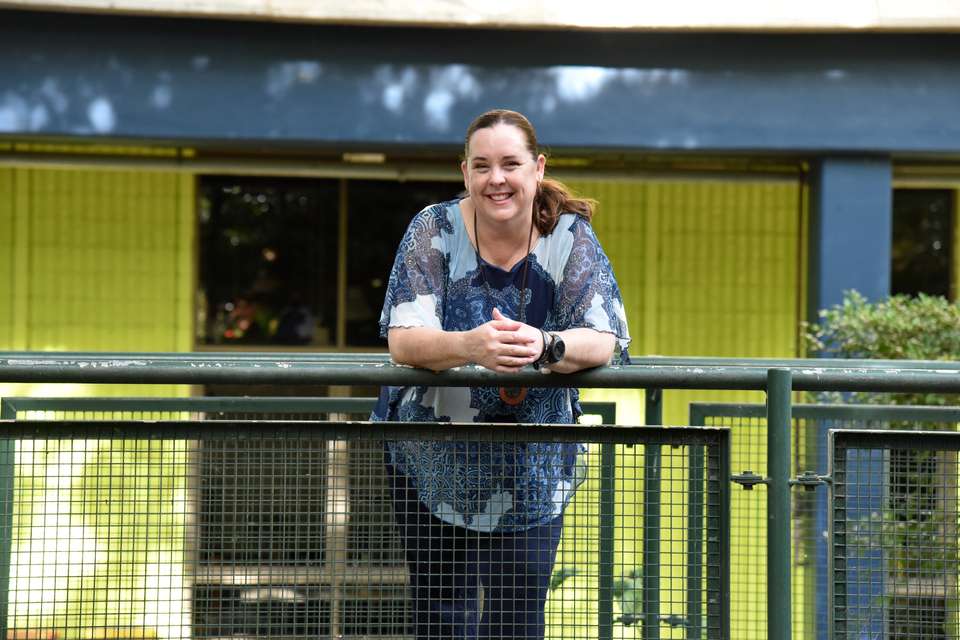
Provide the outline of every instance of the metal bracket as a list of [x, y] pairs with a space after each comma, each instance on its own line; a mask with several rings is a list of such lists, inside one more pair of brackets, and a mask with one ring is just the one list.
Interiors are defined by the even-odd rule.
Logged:
[[789, 481], [790, 486], [801, 486], [807, 491], [814, 491], [818, 486], [828, 484], [832, 482], [832, 478], [828, 475], [819, 475], [813, 471], [807, 470], [798, 475], [797, 478]]
[[[685, 617], [675, 614], [663, 615], [658, 616], [658, 622], [666, 624], [673, 628], [684, 627], [688, 626], [688, 622]], [[629, 626], [643, 621], [643, 614], [624, 614], [613, 621], [618, 622], [625, 626]]]
[[731, 475], [731, 481], [741, 485], [744, 489], [749, 491], [753, 489], [756, 484], [769, 484], [769, 479], [756, 474], [750, 470], [744, 470], [741, 474]]

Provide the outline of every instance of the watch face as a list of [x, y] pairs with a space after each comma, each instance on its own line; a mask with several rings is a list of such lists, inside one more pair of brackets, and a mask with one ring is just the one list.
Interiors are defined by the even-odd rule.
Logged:
[[565, 352], [565, 344], [560, 336], [554, 334], [550, 350], [550, 363], [556, 363], [563, 359]]

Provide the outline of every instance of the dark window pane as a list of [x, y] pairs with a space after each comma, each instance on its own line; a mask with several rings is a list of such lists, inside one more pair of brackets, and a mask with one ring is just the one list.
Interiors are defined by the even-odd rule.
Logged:
[[893, 227], [891, 281], [892, 293], [914, 295], [921, 293], [946, 296], [950, 295], [953, 246], [953, 193], [949, 190], [896, 189], [893, 198]]
[[454, 198], [462, 189], [462, 184], [455, 182], [423, 182], [351, 181], [348, 186], [349, 227], [348, 234], [348, 282], [346, 320], [347, 344], [353, 346], [385, 346], [384, 341], [379, 338], [378, 323], [383, 304], [386, 286], [397, 248], [407, 226], [414, 215], [428, 205]]
[[198, 341], [203, 344], [302, 345], [327, 345], [333, 343], [336, 318], [336, 291], [338, 196], [339, 181], [242, 178], [204, 178], [200, 186], [199, 262], [201, 306], [198, 310]]

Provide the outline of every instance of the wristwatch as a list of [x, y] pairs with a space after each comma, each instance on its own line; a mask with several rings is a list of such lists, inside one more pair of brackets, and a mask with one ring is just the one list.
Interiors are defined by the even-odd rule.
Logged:
[[539, 369], [542, 366], [548, 366], [561, 361], [565, 354], [565, 345], [563, 339], [556, 333], [543, 331], [541, 328], [541, 332], [543, 339], [543, 349], [538, 360], [534, 362], [534, 367]]

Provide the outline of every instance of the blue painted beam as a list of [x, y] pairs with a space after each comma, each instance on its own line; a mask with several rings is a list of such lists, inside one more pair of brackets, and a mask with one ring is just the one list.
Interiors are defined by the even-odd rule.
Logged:
[[502, 105], [527, 112], [538, 126], [543, 141], [553, 147], [647, 151], [800, 152], [816, 154], [834, 151], [960, 153], [960, 38], [952, 34], [915, 36], [899, 34], [824, 35], [804, 34], [577, 33], [348, 27], [22, 12], [0, 10], [0, 136], [87, 139], [126, 139], [280, 147], [428, 145], [447, 150], [458, 145], [466, 123], [480, 111]]
[[[811, 175], [807, 321], [817, 322], [819, 310], [831, 307], [842, 302], [844, 291], [854, 288], [870, 300], [882, 300], [890, 294], [890, 281], [892, 228], [892, 166], [888, 157], [824, 157], [815, 162]], [[818, 640], [828, 640], [829, 631], [825, 622], [828, 618], [829, 571], [828, 555], [830, 551], [826, 535], [830, 513], [826, 492], [817, 492], [814, 525], [818, 534], [815, 551], [816, 586], [815, 616]], [[852, 481], [862, 489], [861, 499], [851, 503], [851, 509], [868, 513], [881, 511], [881, 486], [882, 468], [875, 463], [862, 462], [851, 475]], [[828, 431], [834, 424], [830, 421], [817, 422], [817, 469], [828, 469]], [[849, 598], [859, 606], [882, 595], [882, 584], [877, 584], [877, 593], [849, 594]], [[873, 570], [882, 576], [883, 568], [874, 561], [850, 566], [852, 572]], [[880, 629], [869, 629], [868, 637], [879, 637]]]
[[813, 166], [810, 189], [810, 213], [808, 301], [807, 316], [809, 321], [816, 322], [818, 311], [842, 302], [844, 290], [855, 289], [869, 299], [880, 300], [890, 294], [890, 277], [892, 225], [892, 167], [889, 158], [859, 157], [826, 157], [818, 160]]

